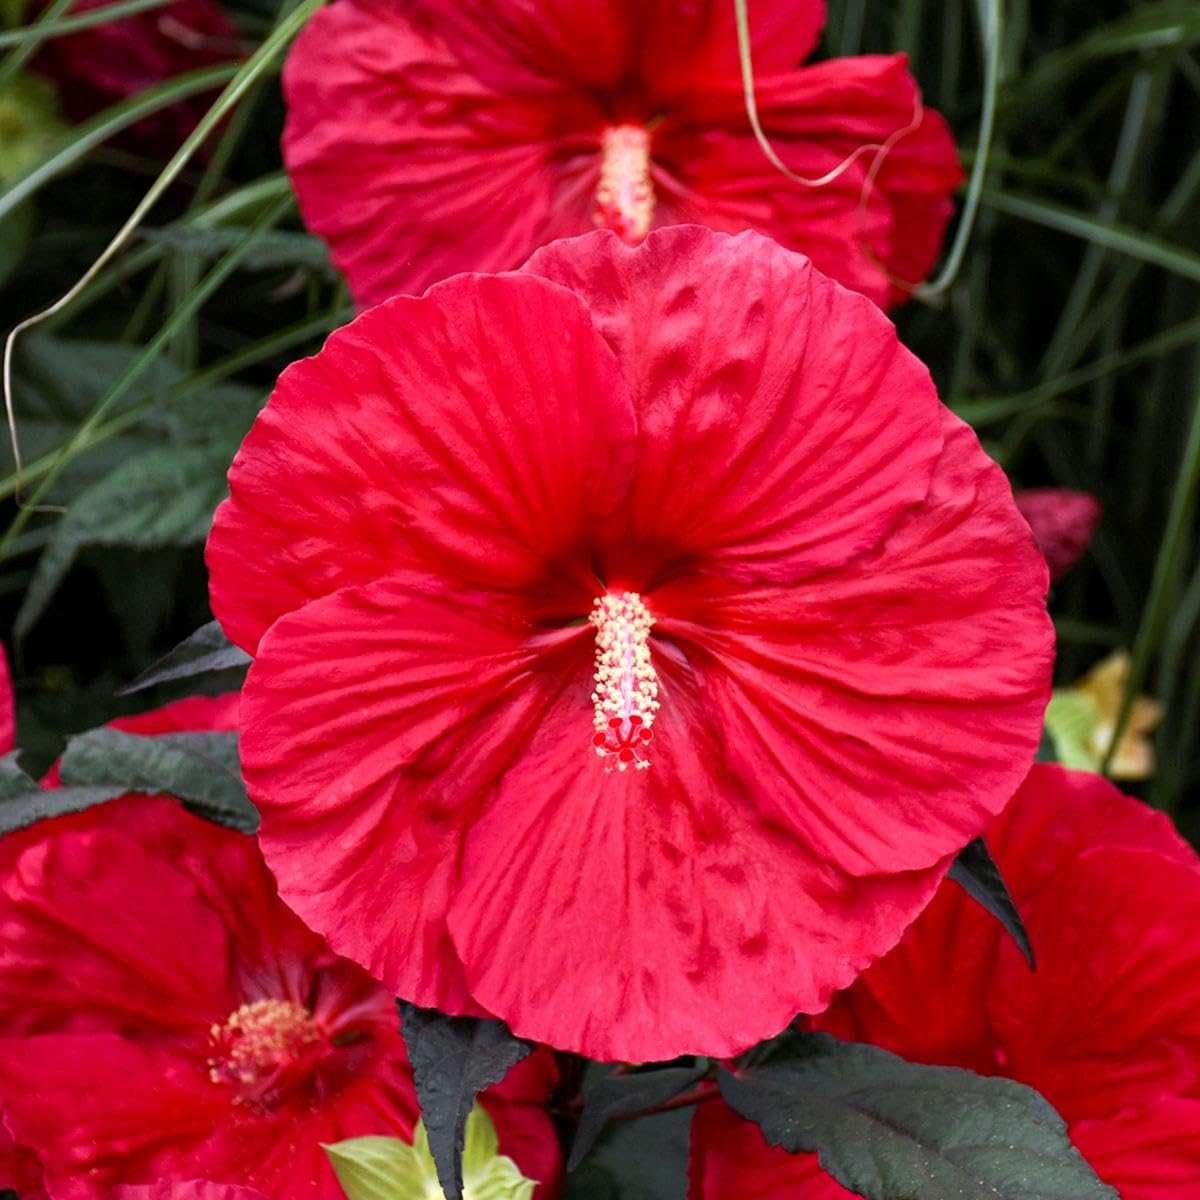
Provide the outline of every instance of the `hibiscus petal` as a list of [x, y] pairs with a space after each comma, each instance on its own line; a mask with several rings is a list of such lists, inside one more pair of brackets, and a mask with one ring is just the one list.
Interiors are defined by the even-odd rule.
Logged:
[[659, 679], [664, 705], [654, 726], [649, 769], [607, 772], [591, 751], [584, 675], [543, 720], [532, 743], [509, 769], [466, 838], [458, 887], [448, 922], [473, 995], [522, 1035], [603, 1059], [661, 1059], [684, 1053], [731, 1054], [781, 1029], [798, 1012], [819, 1010], [873, 958], [892, 946], [913, 914], [926, 902], [948, 862], [931, 871], [852, 881], [812, 857], [786, 833], [758, 819], [736, 780], [722, 772], [719, 745], [708, 733], [685, 665], [660, 663]]
[[312, 599], [408, 566], [432, 570], [443, 577], [494, 588], [523, 586], [536, 578], [625, 494], [632, 456], [633, 414], [613, 355], [597, 335], [582, 301], [545, 281], [516, 276], [462, 276], [438, 286], [422, 299], [396, 298], [368, 312], [330, 338], [321, 354], [287, 369], [230, 468], [231, 497], [217, 511], [208, 547], [213, 609], [231, 639], [252, 652], [272, 621]]
[[849, 1041], [869, 1042], [913, 1061], [935, 1065], [958, 1066], [984, 1074], [1001, 1074], [984, 1002], [994, 975], [998, 946], [1005, 935], [997, 922], [952, 881], [945, 881], [896, 947], [877, 962], [849, 988], [835, 995], [828, 1009], [813, 1020], [812, 1027]]
[[[590, 641], [580, 628], [538, 634], [489, 597], [435, 590], [424, 596], [391, 577], [358, 589], [343, 589], [281, 619], [268, 633], [244, 689], [242, 755], [249, 793], [262, 812], [261, 844], [286, 900], [339, 951], [360, 962], [404, 997], [448, 1011], [478, 1011], [466, 996], [457, 959], [445, 933], [444, 916], [456, 875], [462, 827], [477, 809], [484, 790], [522, 746], [558, 685], [554, 647], [584, 644], [576, 656], [590, 658]], [[585, 744], [590, 736], [590, 705], [582, 710]]]
[[116, 1182], [140, 1175], [139, 1168], [167, 1167], [160, 1173], [168, 1178], [181, 1148], [203, 1142], [216, 1125], [231, 1118], [229, 1096], [208, 1081], [202, 1065], [136, 1046], [113, 1033], [0, 1038], [0, 1097], [6, 1122], [19, 1142], [32, 1148], [45, 1165], [47, 1189], [56, 1200], [106, 1200]]
[[112, 1200], [271, 1200], [260, 1191], [235, 1185], [190, 1180], [181, 1182], [163, 1181], [145, 1185], [126, 1185], [115, 1188]]
[[36, 1156], [27, 1148], [16, 1144], [7, 1126], [0, 1122], [0, 1189], [9, 1189], [22, 1200], [47, 1200], [43, 1184], [43, 1170]]
[[[675, 182], [671, 194], [676, 218], [730, 231], [751, 227], [768, 233], [784, 246], [808, 254], [820, 269], [883, 306], [903, 301], [933, 266], [952, 207], [950, 197], [963, 178], [952, 136], [938, 113], [927, 110], [921, 115], [919, 93], [903, 55], [835, 59], [809, 68], [774, 75], [760, 74], [756, 82], [756, 100], [762, 126], [775, 151], [792, 172], [819, 183], [809, 186], [790, 180], [769, 162], [751, 132], [740, 87], [719, 83], [694, 92], [655, 136], [655, 159]], [[876, 175], [868, 189], [868, 176], [879, 147], [919, 118], [918, 126], [895, 141], [880, 160]], [[854, 155], [853, 161], [832, 180], [823, 180]]]
[[365, 0], [340, 0], [317, 13], [296, 41], [283, 72], [288, 115], [283, 141], [284, 155], [307, 225], [330, 243], [334, 263], [345, 273], [360, 304], [375, 304], [399, 292], [415, 293], [464, 268], [495, 272], [518, 266], [536, 240], [549, 212], [555, 180], [545, 165], [552, 117], [546, 109], [505, 96], [467, 72], [413, 6]]
[[1129, 1200], [1196, 1200], [1200, 1178], [1200, 1099], [1171, 1098], [1156, 1104], [1128, 1109], [1110, 1119], [1082, 1121], [1071, 1127], [1071, 1139], [1103, 1179]]
[[6, 871], [0, 891], [0, 1012], [6, 1033], [135, 1025], [160, 1038], [206, 1028], [233, 1007], [225, 973], [230, 960], [229, 936], [186, 872], [148, 851], [139, 841], [97, 820], [95, 827], [79, 832], [41, 829]]
[[758, 1126], [741, 1118], [718, 1099], [699, 1106], [692, 1121], [688, 1173], [689, 1181], [688, 1200], [779, 1200], [782, 1196], [794, 1200], [852, 1200], [853, 1195], [819, 1167], [817, 1154], [792, 1154], [767, 1144]]
[[524, 270], [551, 278], [584, 297], [629, 377], [638, 419], [640, 453], [627, 526], [616, 535], [622, 545], [650, 539], [671, 543], [729, 579], [789, 582], [841, 564], [877, 544], [907, 508], [924, 500], [942, 440], [937, 397], [926, 368], [899, 343], [893, 326], [870, 304], [817, 273], [808, 262], [754, 233], [727, 239], [696, 227], [674, 227], [652, 233], [640, 253], [605, 232], [551, 246], [535, 254]]
[[1006, 1048], [1006, 1073], [1033, 1081], [1069, 1121], [1106, 1115], [1162, 1096], [1196, 1091], [1200, 1082], [1200, 1010], [1194, 1000], [1200, 992], [1200, 956], [1194, 934], [1200, 923], [1200, 870], [1149, 850], [1103, 847], [1088, 851], [1057, 873], [1025, 906], [1024, 917], [1039, 955], [1039, 971], [1033, 976], [1020, 968], [1009, 946], [1000, 947], [1000, 967], [988, 998], [988, 1016]]
[[945, 445], [926, 504], [908, 514], [875, 552], [815, 577], [801, 587], [719, 595], [679, 588], [648, 601], [666, 613], [655, 632], [680, 641], [700, 664], [713, 721], [721, 722], [733, 774], [746, 781], [763, 814], [801, 832], [813, 854], [853, 873], [926, 867], [978, 835], [1017, 788], [1036, 750], [1049, 688], [1054, 637], [1044, 606], [1046, 568], [1014, 506], [1005, 476], [981, 451], [970, 428], [944, 410]]
[[[568, 89], [619, 92], [639, 65], [651, 99], [663, 102], [688, 86], [703, 86], [714, 78], [737, 78], [738, 68], [734, 5], [726, 0], [700, 0], [684, 4], [674, 0], [460, 0], [452, 5], [427, 6], [442, 36], [468, 66], [487, 83], [517, 94], [544, 95]], [[825, 20], [824, 0], [804, 0], [786, 5], [770, 0], [749, 0], [749, 22], [756, 63], [762, 69], [786, 69], [806, 57], [814, 47]]]
[[1196, 851], [1183, 839], [1168, 816], [1134, 800], [1110, 782], [1090, 772], [1070, 770], [1054, 764], [1035, 763], [1014, 799], [1006, 806], [987, 833], [988, 844], [1013, 894], [1020, 899], [1033, 896], [1043, 885], [1057, 877], [1087, 850], [1105, 845], [1152, 850], [1178, 862], [1195, 866]]

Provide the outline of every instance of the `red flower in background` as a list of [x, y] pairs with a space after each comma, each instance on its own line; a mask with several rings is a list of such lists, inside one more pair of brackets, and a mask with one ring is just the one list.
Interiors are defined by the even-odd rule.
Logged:
[[[22, 1200], [42, 1200], [44, 1193], [41, 1187], [41, 1172], [35, 1157], [15, 1144], [8, 1130], [0, 1123], [0, 1189], [11, 1188]], [[0, 644], [0, 754], [7, 754], [15, 746], [15, 707], [7, 658], [4, 648]]]
[[879, 311], [765, 238], [679, 227], [654, 233], [636, 250], [601, 232], [542, 250], [522, 274], [450, 279], [420, 299], [394, 298], [333, 335], [319, 355], [289, 367], [236, 458], [208, 546], [213, 608], [231, 639], [257, 656], [243, 696], [242, 767], [263, 816], [262, 843], [288, 904], [400, 995], [447, 1012], [492, 1011], [523, 1035], [603, 1059], [735, 1052], [815, 1009], [894, 942], [932, 893], [952, 856], [1012, 794], [1033, 755], [1049, 684], [1051, 636], [1043, 601], [1046, 571], [1002, 477], [966, 426], [939, 404], [928, 374]]
[[[236, 28], [214, 0], [174, 0], [162, 7], [124, 17], [47, 41], [34, 59], [37, 70], [57, 84], [64, 110], [74, 121], [81, 121], [119, 101], [161, 83], [174, 76], [236, 58], [240, 53]], [[172, 153], [194, 128], [211, 103], [211, 97], [199, 96], [180, 102], [143, 119], [115, 139], [133, 148], [160, 154]], [[113, 0], [77, 0], [69, 9], [70, 16], [108, 5]]]
[[435, 281], [460, 272], [515, 269], [540, 245], [605, 224], [633, 243], [658, 226], [694, 222], [727, 232], [755, 229], [811, 257], [821, 270], [883, 304], [901, 301], [933, 265], [961, 175], [952, 139], [938, 114], [923, 110], [903, 55], [847, 58], [798, 69], [817, 43], [826, 13], [823, 0], [757, 0], [749, 5], [759, 112], [769, 138], [791, 170], [815, 182], [808, 187], [789, 180], [769, 163], [753, 136], [744, 105], [732, 0], [550, 0], [339, 0], [318, 13], [294, 45], [283, 74], [288, 107], [283, 153], [307, 223], [328, 242], [359, 303], [372, 304], [397, 293], [419, 293]]
[[[253, 839], [202, 821], [168, 798], [128, 797], [6, 836], [0, 846], [0, 1106], [16, 1141], [39, 1157], [52, 1200], [95, 1200], [140, 1194], [132, 1185], [196, 1178], [254, 1188], [275, 1200], [343, 1200], [320, 1143], [368, 1133], [409, 1137], [419, 1114], [392, 997], [358, 967], [337, 956], [282, 903]], [[558, 1167], [554, 1131], [540, 1107], [552, 1084], [550, 1060], [539, 1055], [519, 1065], [486, 1101], [504, 1144], [529, 1177], [555, 1184]], [[189, 712], [199, 728], [226, 727], [236, 720], [236, 697], [189, 701], [124, 724], [144, 733], [177, 729]], [[237, 1193], [208, 1184], [178, 1185], [197, 1200], [233, 1200]]]
[[1014, 497], [1018, 508], [1029, 524], [1035, 539], [1047, 560], [1052, 582], [1057, 582], [1080, 558], [1090, 542], [1101, 514], [1099, 502], [1091, 494], [1057, 488], [1035, 488], [1017, 492]]
[[6, 653], [2, 645], [0, 645], [0, 754], [7, 754], [15, 744], [15, 706], [10, 674]]
[[175, 1182], [162, 1181], [143, 1186], [138, 1185], [117, 1187], [112, 1200], [273, 1200], [257, 1190], [233, 1185], [217, 1184], [201, 1181]]
[[[1128, 1200], [1196, 1200], [1200, 1195], [1200, 953], [1194, 933], [1200, 925], [1200, 863], [1167, 820], [1096, 776], [1038, 765], [986, 837], [1023, 915], [1038, 955], [1038, 971], [1033, 975], [997, 924], [957, 888], [946, 884], [896, 948], [838, 997], [813, 1026], [847, 1039], [872, 1042], [912, 1060], [1007, 1076], [1040, 1090], [1066, 1119], [1072, 1140], [1100, 1176]], [[693, 1133], [691, 1200], [751, 1200], [785, 1195], [800, 1200], [839, 1200], [852, 1196], [819, 1168], [816, 1155], [791, 1155], [768, 1147], [757, 1129], [715, 1101], [700, 1107]]]

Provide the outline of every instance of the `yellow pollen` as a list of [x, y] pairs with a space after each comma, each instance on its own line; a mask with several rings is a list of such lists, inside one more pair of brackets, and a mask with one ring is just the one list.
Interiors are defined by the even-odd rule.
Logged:
[[214, 1024], [210, 1030], [210, 1056], [207, 1061], [209, 1075], [213, 1082], [252, 1085], [271, 1078], [298, 1059], [306, 1047], [317, 1041], [320, 1033], [309, 1012], [299, 1004], [281, 999], [267, 999], [246, 1004], [237, 1009], [224, 1024]]
[[593, 748], [599, 757], [614, 759], [608, 765], [608, 770], [645, 769], [651, 764], [643, 755], [652, 738], [651, 727], [659, 706], [657, 677], [651, 661], [649, 638], [653, 619], [637, 593], [607, 594], [596, 599], [589, 620], [596, 630], [594, 710]]
[[649, 230], [655, 206], [655, 195], [651, 175], [650, 136], [646, 129], [632, 125], [608, 127], [603, 134], [601, 171], [596, 193], [595, 223], [599, 226], [610, 228], [629, 244], [636, 245], [643, 241]]

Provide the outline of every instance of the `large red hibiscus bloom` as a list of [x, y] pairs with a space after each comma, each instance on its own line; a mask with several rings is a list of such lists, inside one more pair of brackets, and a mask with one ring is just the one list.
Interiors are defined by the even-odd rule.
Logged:
[[[987, 838], [1024, 915], [1038, 955], [1038, 973], [1032, 974], [996, 924], [957, 888], [946, 884], [895, 949], [837, 998], [815, 1025], [843, 1037], [878, 1044], [911, 1059], [1011, 1077], [1040, 1090], [1066, 1118], [1072, 1140], [1096, 1170], [1126, 1200], [1196, 1200], [1200, 1195], [1200, 953], [1195, 934], [1200, 918], [1200, 863], [1166, 820], [1094, 775], [1037, 765]], [[845, 1200], [850, 1194], [820, 1170], [815, 1154], [793, 1156], [767, 1146], [756, 1127], [739, 1119], [719, 1101], [702, 1105], [693, 1131], [692, 1200], [757, 1200], [785, 1196], [799, 1200]]]
[[[253, 838], [208, 824], [168, 798], [130, 797], [38, 825], [0, 840], [0, 1105], [12, 1136], [40, 1158], [51, 1200], [107, 1200], [127, 1186], [198, 1178], [252, 1189], [276, 1200], [343, 1200], [320, 1143], [368, 1133], [410, 1137], [419, 1113], [391, 995], [357, 966], [337, 956], [281, 902]], [[555, 1183], [558, 1150], [549, 1118], [536, 1104], [548, 1095], [552, 1065], [541, 1054], [517, 1067], [499, 1091], [486, 1097], [505, 1147], [529, 1177]], [[236, 718], [236, 698], [191, 702], [141, 724], [177, 729], [182, 715], [219, 725]], [[227, 1194], [214, 1186], [192, 1185], [197, 1200]]]
[[753, 137], [741, 86], [733, 0], [338, 0], [316, 16], [294, 46], [283, 75], [289, 109], [283, 151], [306, 221], [325, 239], [360, 303], [375, 303], [397, 292], [419, 293], [431, 283], [461, 271], [515, 269], [537, 246], [605, 224], [633, 243], [660, 226], [691, 221], [730, 233], [754, 228], [811, 257], [821, 270], [883, 304], [902, 300], [933, 264], [951, 208], [949, 195], [961, 178], [952, 139], [939, 115], [923, 110], [903, 55], [846, 58], [801, 69], [796, 66], [813, 50], [824, 20], [824, 0], [757, 0], [749, 5], [759, 113], [774, 147], [807, 185], [790, 180], [772, 166]]
[[656, 231], [637, 249], [602, 231], [544, 249], [521, 274], [453, 278], [418, 299], [395, 297], [332, 336], [320, 355], [289, 367], [236, 458], [208, 547], [214, 609], [230, 637], [255, 655], [243, 700], [242, 767], [263, 816], [262, 843], [286, 899], [341, 952], [363, 963], [401, 996], [449, 1011], [492, 1011], [523, 1035], [600, 1058], [652, 1059], [741, 1049], [826, 1000], [901, 936], [956, 852], [1010, 796], [1030, 763], [1048, 690], [1051, 636], [1043, 599], [1047, 573], [1004, 479], [968, 429], [939, 404], [927, 373], [876, 308], [757, 233], [730, 237], [689, 226]]

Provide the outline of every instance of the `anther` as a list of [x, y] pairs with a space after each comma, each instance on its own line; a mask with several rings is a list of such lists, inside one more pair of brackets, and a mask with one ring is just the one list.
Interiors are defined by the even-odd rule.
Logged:
[[266, 999], [242, 1005], [221, 1025], [214, 1025], [210, 1031], [210, 1056], [207, 1061], [208, 1073], [213, 1082], [252, 1086], [272, 1079], [304, 1056], [307, 1047], [319, 1039], [320, 1034], [309, 1012], [299, 1004], [281, 999]]
[[657, 678], [651, 660], [649, 637], [653, 619], [637, 593], [615, 593], [596, 598], [589, 620], [596, 629], [595, 688], [592, 694], [594, 709], [592, 746], [599, 757], [616, 759], [607, 769], [646, 769], [651, 764], [643, 755], [653, 736], [651, 728], [659, 707]]
[[655, 195], [651, 175], [650, 136], [646, 129], [632, 125], [608, 127], [603, 134], [601, 171], [596, 193], [595, 223], [599, 226], [610, 228], [627, 243], [635, 245], [643, 241], [649, 230], [655, 205]]

